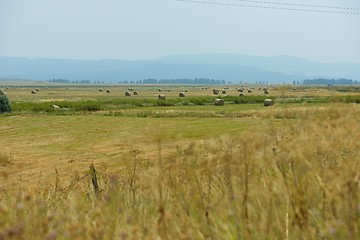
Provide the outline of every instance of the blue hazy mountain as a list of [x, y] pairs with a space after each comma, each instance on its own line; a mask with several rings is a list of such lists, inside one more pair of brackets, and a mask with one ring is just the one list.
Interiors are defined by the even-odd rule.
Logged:
[[226, 65], [230, 64], [234, 65], [249, 66], [255, 68], [277, 72], [285, 74], [309, 77], [322, 77], [345, 78], [351, 78], [359, 80], [360, 78], [360, 63], [349, 63], [345, 62], [333, 63], [321, 63], [300, 58], [285, 56], [263, 57], [232, 54], [200, 54], [198, 55], [179, 55], [169, 56], [158, 59], [158, 61], [176, 64], [194, 64], [198, 63], [209, 64]]
[[354, 80], [360, 80], [360, 64], [356, 63], [338, 63], [326, 64], [288, 56], [262, 57], [231, 54], [198, 54], [194, 55], [177, 55], [164, 57], [151, 60], [133, 61], [126, 61], [109, 59], [103, 60], [44, 59], [30, 59], [22, 58], [0, 57], [0, 78], [17, 78], [39, 80], [44, 80], [58, 78], [67, 79], [72, 81], [79, 80], [102, 81], [106, 82], [133, 81], [150, 78], [163, 79], [207, 78], [237, 82], [254, 82], [263, 81], [276, 83], [289, 82], [311, 78], [321, 77], [332, 78], [350, 78]]

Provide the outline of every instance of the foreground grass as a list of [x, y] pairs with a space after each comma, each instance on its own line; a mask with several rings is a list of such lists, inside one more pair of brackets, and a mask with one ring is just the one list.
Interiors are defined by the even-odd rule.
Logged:
[[[76, 159], [72, 166], [60, 168], [47, 177], [48, 181], [26, 187], [26, 183], [17, 191], [2, 189], [0, 203], [0, 238], [37, 239], [244, 239], [359, 239], [360, 221], [360, 173], [360, 108], [355, 104], [334, 104], [307, 108], [272, 108], [253, 117], [235, 119], [224, 116], [220, 118], [136, 118], [97, 116], [15, 116], [1, 119], [6, 139], [24, 147], [23, 158], [27, 153], [38, 154], [29, 156], [28, 162], [44, 159], [37, 162], [38, 167], [44, 166], [46, 158], [60, 161], [60, 165], [66, 165], [59, 156], [65, 153], [69, 154], [66, 159]], [[101, 190], [98, 196], [94, 195], [88, 168], [92, 161], [96, 166]], [[79, 172], [67, 173], [82, 159], [91, 158], [78, 166]], [[21, 153], [10, 148], [15, 166]], [[116, 147], [127, 149], [122, 152], [117, 152]], [[33, 145], [29, 146], [33, 151], [25, 149], [33, 140]], [[9, 183], [15, 180], [8, 176]], [[121, 163], [114, 164], [117, 158]]]

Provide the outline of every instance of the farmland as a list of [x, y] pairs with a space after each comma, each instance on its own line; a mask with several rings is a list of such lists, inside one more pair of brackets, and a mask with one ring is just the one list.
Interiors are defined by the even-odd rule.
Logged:
[[[124, 96], [130, 86], [112, 85], [103, 86], [55, 85], [38, 83], [13, 85], [9, 83], [1, 83], [13, 107], [13, 112], [1, 114], [0, 122], [0, 239], [226, 239], [359, 239], [360, 227], [360, 151], [360, 90], [355, 87], [320, 87], [268, 86], [269, 94], [264, 95], [262, 86], [252, 86], [254, 90], [239, 97], [238, 86], [230, 85], [224, 94], [213, 95], [212, 88], [223, 90], [224, 86], [131, 86], [140, 95]], [[95, 166], [100, 193], [95, 194], [89, 169], [91, 165]], [[263, 107], [264, 98], [272, 98], [275, 106]], [[213, 101], [219, 97], [225, 100], [225, 106], [214, 106]], [[158, 94], [165, 94], [166, 100], [157, 99]], [[179, 98], [179, 92], [185, 92], [185, 97]], [[35, 95], [30, 91], [39, 88]]]

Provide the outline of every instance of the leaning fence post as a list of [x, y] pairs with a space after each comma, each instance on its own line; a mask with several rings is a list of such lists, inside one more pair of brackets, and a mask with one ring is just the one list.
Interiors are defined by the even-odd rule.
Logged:
[[93, 186], [95, 194], [98, 195], [99, 193], [99, 188], [97, 179], [96, 172], [95, 168], [93, 164], [90, 165], [90, 170], [92, 181]]

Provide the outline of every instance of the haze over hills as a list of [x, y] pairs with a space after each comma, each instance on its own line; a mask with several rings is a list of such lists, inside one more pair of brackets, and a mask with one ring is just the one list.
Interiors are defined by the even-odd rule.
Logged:
[[260, 82], [279, 83], [296, 81], [300, 81], [307, 78], [315, 78], [319, 77], [330, 78], [349, 78], [355, 80], [360, 80], [360, 63], [320, 63], [298, 58], [287, 56], [264, 57], [229, 54], [197, 54], [195, 55], [177, 55], [164, 57], [151, 60], [132, 61], [114, 60], [84, 60], [62, 59], [33, 59], [4, 57], [0, 57], [0, 78], [17, 78], [39, 80], [45, 80], [57, 78], [67, 79], [72, 81], [81, 80], [100, 81], [116, 83], [122, 81], [134, 81], [151, 78], [164, 79], [201, 78], [219, 79], [235, 83], [240, 81], [245, 82]]

